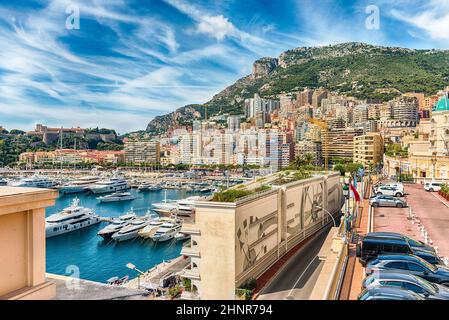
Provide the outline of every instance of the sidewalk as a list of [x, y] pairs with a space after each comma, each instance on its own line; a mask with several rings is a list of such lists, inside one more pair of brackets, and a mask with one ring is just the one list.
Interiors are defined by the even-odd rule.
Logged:
[[342, 286], [340, 293], [339, 300], [356, 300], [360, 292], [362, 281], [364, 277], [364, 268], [359, 262], [356, 256], [356, 244], [359, 236], [364, 236], [368, 231], [369, 207], [369, 199], [363, 199], [360, 204], [359, 215], [355, 225], [353, 241], [349, 245], [349, 255]]

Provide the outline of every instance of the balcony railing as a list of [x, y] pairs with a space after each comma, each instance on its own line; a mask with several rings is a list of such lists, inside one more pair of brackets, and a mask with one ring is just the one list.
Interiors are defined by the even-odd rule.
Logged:
[[184, 246], [181, 251], [181, 255], [183, 255], [191, 257], [200, 257], [200, 252], [198, 246], [193, 246], [190, 244], [188, 244]]
[[200, 231], [196, 226], [195, 224], [190, 224], [184, 223], [180, 232], [184, 234], [195, 235], [200, 235]]

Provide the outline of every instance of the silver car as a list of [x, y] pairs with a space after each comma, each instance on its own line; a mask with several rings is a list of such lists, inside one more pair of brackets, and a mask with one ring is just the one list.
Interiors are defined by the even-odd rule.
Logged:
[[374, 207], [396, 207], [400, 208], [407, 207], [407, 203], [403, 200], [392, 196], [386, 195], [376, 195], [378, 196], [371, 197], [370, 200], [370, 205]]
[[432, 283], [409, 273], [388, 271], [382, 271], [380, 272], [376, 272], [365, 278], [362, 284], [362, 289], [368, 289], [380, 286], [388, 286], [399, 287], [403, 289], [409, 290], [414, 292], [429, 300], [449, 300], [449, 288], [435, 283]]

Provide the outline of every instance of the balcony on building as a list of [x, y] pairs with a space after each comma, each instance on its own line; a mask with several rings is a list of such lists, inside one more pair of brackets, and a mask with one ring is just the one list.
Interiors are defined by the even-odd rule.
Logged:
[[46, 278], [45, 267], [46, 240], [45, 229], [45, 208], [54, 204], [58, 195], [56, 191], [30, 188], [6, 187], [0, 187], [0, 300], [47, 300], [56, 298], [56, 285]]
[[184, 234], [195, 235], [200, 235], [200, 230], [196, 227], [194, 223], [183, 223], [182, 225], [182, 229], [179, 231]]
[[187, 278], [193, 280], [198, 280], [202, 279], [200, 277], [199, 268], [196, 266], [192, 266], [194, 265], [190, 264], [182, 270], [182, 272], [180, 275], [185, 278]]
[[192, 242], [187, 242], [183, 247], [181, 251], [181, 255], [187, 256], [190, 257], [200, 257], [200, 254], [199, 247], [197, 244], [193, 244], [191, 243], [195, 241], [193, 240], [190, 241]]

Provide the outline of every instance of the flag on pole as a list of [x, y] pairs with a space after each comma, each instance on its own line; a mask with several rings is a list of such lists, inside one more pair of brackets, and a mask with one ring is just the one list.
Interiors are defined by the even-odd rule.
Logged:
[[356, 188], [351, 184], [350, 185], [350, 190], [353, 192], [355, 200], [357, 201], [355, 202], [359, 202], [360, 201], [360, 197], [359, 193], [358, 193]]

